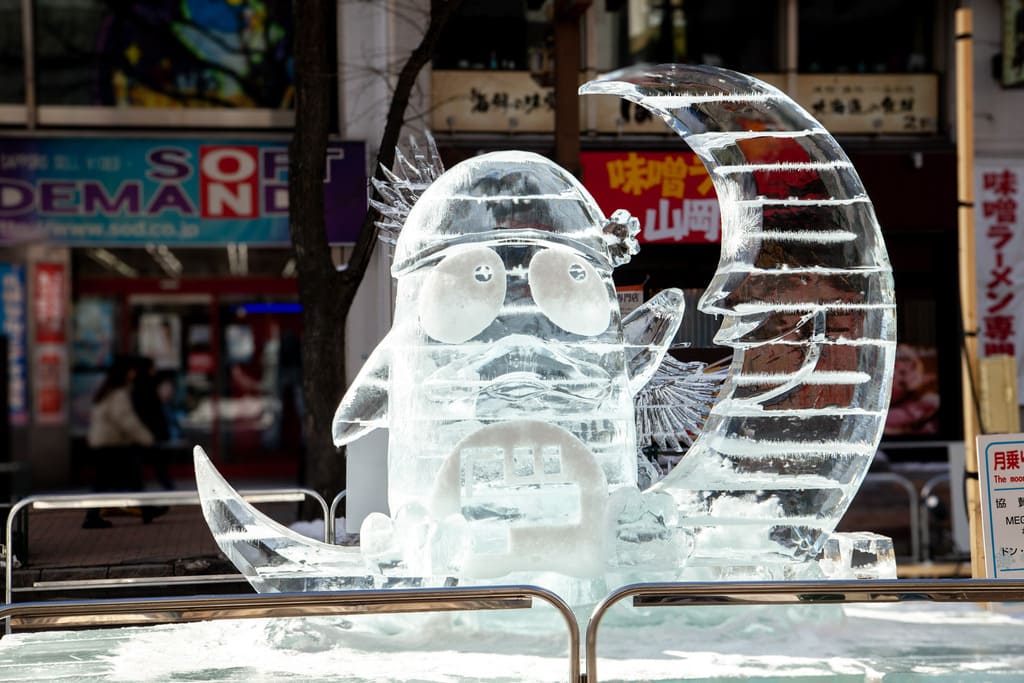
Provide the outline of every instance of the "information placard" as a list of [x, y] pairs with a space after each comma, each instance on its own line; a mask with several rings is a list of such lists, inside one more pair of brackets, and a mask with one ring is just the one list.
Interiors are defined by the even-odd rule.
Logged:
[[1024, 578], [1024, 433], [984, 435], [978, 437], [978, 468], [986, 573], [989, 578]]

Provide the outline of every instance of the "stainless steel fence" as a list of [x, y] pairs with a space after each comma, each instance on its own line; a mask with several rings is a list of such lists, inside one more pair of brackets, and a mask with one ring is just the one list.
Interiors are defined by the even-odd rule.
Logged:
[[49, 628], [94, 627], [186, 622], [217, 619], [325, 616], [340, 615], [517, 609], [532, 608], [534, 599], [540, 599], [555, 608], [564, 619], [567, 633], [569, 681], [575, 683], [580, 680], [580, 633], [573, 611], [560, 597], [545, 589], [532, 586], [495, 586], [482, 588], [400, 589], [387, 590], [264, 594], [248, 596], [213, 596], [178, 598], [50, 602], [30, 602], [0, 606], [0, 619], [7, 620], [8, 627]]
[[[33, 510], [82, 509], [113, 507], [198, 505], [200, 500], [196, 491], [167, 491], [163, 492], [136, 492], [93, 494], [49, 495], [29, 496], [15, 503], [8, 514], [5, 530], [4, 556], [5, 586], [4, 603], [12, 603], [13, 541], [13, 528], [18, 515]], [[318, 502], [322, 510], [324, 522], [324, 542], [334, 542], [328, 523], [329, 512], [326, 501], [314, 490], [303, 488], [288, 488], [284, 489], [263, 489], [238, 491], [250, 503], [302, 502], [308, 496]], [[93, 581], [66, 582], [64, 588], [90, 586], [95, 585]], [[119, 586], [129, 584], [133, 580], [124, 579], [116, 581]], [[201, 577], [192, 577], [192, 583], [202, 582]]]
[[948, 580], [875, 580], [787, 582], [687, 583], [653, 583], [624, 586], [610, 594], [594, 608], [586, 629], [585, 642], [586, 683], [596, 683], [598, 664], [597, 641], [599, 628], [604, 616], [612, 606], [627, 598], [632, 598], [634, 606], [653, 607], [670, 607], [722, 605], [778, 605], [901, 602], [923, 601], [936, 602], [1024, 602], [1024, 581], [990, 580]]

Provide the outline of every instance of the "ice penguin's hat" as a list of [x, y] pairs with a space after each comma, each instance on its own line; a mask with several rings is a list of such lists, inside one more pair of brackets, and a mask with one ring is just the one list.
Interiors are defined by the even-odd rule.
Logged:
[[635, 238], [639, 225], [624, 212], [617, 212], [609, 222], [591, 195], [571, 174], [542, 155], [519, 151], [501, 151], [477, 156], [453, 166], [428, 187], [412, 208], [396, 243], [392, 272], [395, 278], [435, 261], [451, 247], [476, 244], [544, 244], [559, 243], [578, 251], [598, 268], [609, 270], [628, 261], [639, 249]]

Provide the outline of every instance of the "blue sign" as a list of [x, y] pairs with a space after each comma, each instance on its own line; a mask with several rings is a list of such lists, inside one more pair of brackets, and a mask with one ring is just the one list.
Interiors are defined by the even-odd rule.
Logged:
[[[156, 242], [170, 245], [285, 244], [290, 242], [288, 223], [288, 141], [160, 138], [0, 138], [0, 243], [44, 239], [64, 245], [142, 245]], [[325, 172], [325, 216], [330, 243], [354, 243], [366, 211], [365, 151], [363, 143], [343, 142], [329, 145]]]
[[2, 306], [0, 306], [0, 333], [7, 337], [8, 411], [11, 424], [26, 424], [28, 417], [26, 341], [26, 281], [24, 268], [21, 264], [0, 263], [0, 292], [2, 292]]

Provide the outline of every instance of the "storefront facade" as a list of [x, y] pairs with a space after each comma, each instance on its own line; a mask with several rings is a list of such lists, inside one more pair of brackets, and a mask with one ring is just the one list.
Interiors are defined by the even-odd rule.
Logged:
[[[173, 431], [167, 447], [185, 473], [192, 444], [200, 444], [235, 475], [295, 478], [301, 458], [301, 319], [288, 226], [288, 153], [293, 101], [291, 2], [258, 0], [238, 3], [111, 3], [29, 0], [0, 5], [3, 85], [0, 90], [0, 269], [5, 289], [3, 327], [7, 342], [7, 413], [10, 430], [1, 459], [25, 464], [34, 490], [85, 484], [81, 453], [92, 394], [115, 356], [128, 353], [152, 359]], [[349, 142], [338, 118], [324, 171], [328, 236], [340, 264], [365, 215], [367, 150], [361, 136]]]
[[[590, 3], [581, 23], [581, 81], [632, 63], [677, 61], [712, 64], [753, 74], [788, 93], [837, 137], [859, 172], [881, 223], [895, 273], [901, 353], [916, 360], [921, 376], [907, 400], [928, 407], [927, 414], [902, 424], [897, 418], [887, 427], [886, 441], [895, 445], [959, 440], [961, 434], [956, 268], [956, 155], [948, 104], [952, 89], [951, 59], [953, 2], [809, 2], [790, 0], [771, 3], [622, 1]], [[639, 108], [613, 97], [589, 96], [580, 99], [581, 177], [606, 214], [624, 207], [641, 221], [641, 253], [614, 274], [623, 300], [647, 298], [667, 286], [684, 288], [689, 308], [677, 340], [691, 345], [677, 355], [712, 361], [731, 354], [711, 342], [719, 321], [696, 312], [696, 303], [718, 263], [720, 219], [713, 186], [704, 167], [666, 125]], [[459, 56], [452, 47], [435, 61], [433, 126], [445, 155], [454, 161], [487, 149], [524, 148], [554, 156], [553, 36], [542, 29], [551, 16], [549, 5], [521, 8], [510, 2], [495, 4], [478, 20], [509, 27], [497, 42], [470, 38]], [[519, 22], [495, 16], [503, 12], [521, 17]]]

